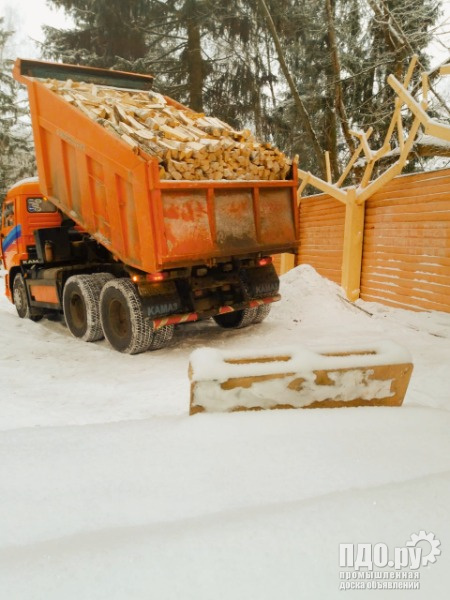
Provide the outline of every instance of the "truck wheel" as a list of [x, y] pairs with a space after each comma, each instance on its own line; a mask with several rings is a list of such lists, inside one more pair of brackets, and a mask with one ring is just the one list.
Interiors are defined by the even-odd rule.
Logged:
[[129, 279], [121, 278], [108, 281], [103, 288], [100, 298], [100, 312], [103, 331], [106, 338], [114, 349], [120, 352], [131, 354], [135, 354], [146, 351], [150, 348], [153, 338], [153, 331], [150, 319], [144, 315], [142, 303], [135, 285]]
[[264, 304], [257, 307], [256, 317], [253, 321], [254, 324], [260, 323], [265, 319], [266, 319], [269, 314], [271, 309], [271, 305], [269, 304]]
[[31, 311], [28, 300], [25, 281], [22, 275], [20, 273], [15, 276], [13, 284], [13, 301], [16, 308], [17, 313], [20, 318], [28, 318], [35, 321], [39, 320], [43, 317], [40, 315], [31, 315]]
[[174, 325], [167, 325], [158, 329], [153, 332], [153, 338], [150, 345], [149, 350], [157, 350], [162, 348], [166, 346], [171, 340], [173, 336], [174, 330]]
[[257, 308], [246, 308], [244, 309], [235, 311], [228, 313], [217, 315], [213, 317], [216, 323], [221, 327], [227, 329], [242, 328], [247, 326], [253, 323], [257, 315]]
[[102, 339], [103, 333], [100, 321], [99, 301], [100, 293], [106, 279], [102, 279], [97, 275], [109, 275], [107, 274], [100, 274], [96, 275], [76, 275], [69, 278], [64, 286], [63, 297], [63, 310], [67, 326], [72, 335], [84, 341], [91, 342]]
[[103, 272], [101, 273], [95, 273], [91, 275], [91, 277], [97, 284], [100, 288], [100, 292], [104, 285], [109, 281], [115, 278], [113, 274], [107, 272]]
[[94, 292], [95, 302], [95, 311], [96, 309], [95, 318], [98, 326], [95, 339], [91, 341], [96, 341], [104, 339], [104, 335], [103, 330], [101, 325], [100, 314], [100, 298], [101, 292], [105, 284], [111, 280], [115, 278], [113, 274], [106, 272], [101, 273], [95, 273], [90, 275], [92, 284], [95, 288]]

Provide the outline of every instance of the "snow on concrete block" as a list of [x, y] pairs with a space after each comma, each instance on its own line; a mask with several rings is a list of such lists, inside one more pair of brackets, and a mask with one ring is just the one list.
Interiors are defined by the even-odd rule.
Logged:
[[275, 354], [266, 351], [244, 352], [225, 352], [209, 348], [196, 349], [190, 356], [189, 373], [191, 384], [190, 415], [199, 412], [226, 412], [283, 408], [319, 408], [366, 406], [398, 406], [402, 404], [409, 382], [413, 366], [408, 351], [394, 342], [385, 341], [362, 347], [331, 348], [321, 351], [313, 351], [301, 346], [281, 348]]

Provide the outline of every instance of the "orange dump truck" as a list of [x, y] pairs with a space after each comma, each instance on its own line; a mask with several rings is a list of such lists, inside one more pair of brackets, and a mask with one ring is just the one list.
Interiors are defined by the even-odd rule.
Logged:
[[74, 336], [86, 341], [94, 341], [105, 337], [116, 350], [131, 353], [160, 348], [171, 339], [175, 325], [212, 317], [223, 328], [241, 327], [262, 321], [267, 315], [271, 303], [279, 299], [279, 281], [270, 258], [273, 253], [294, 252], [298, 243], [296, 199], [297, 181], [295, 168], [285, 180], [181, 181], [161, 179], [158, 160], [141, 150], [137, 151], [44, 85], [45, 79], [82, 81], [129, 91], [150, 89], [153, 77], [149, 76], [76, 66], [17, 59], [13, 76], [28, 89], [39, 179], [19, 183], [10, 190], [3, 205], [1, 231], [2, 258], [7, 271], [6, 294], [15, 305], [19, 316], [36, 320], [50, 313], [63, 313], [68, 327]]

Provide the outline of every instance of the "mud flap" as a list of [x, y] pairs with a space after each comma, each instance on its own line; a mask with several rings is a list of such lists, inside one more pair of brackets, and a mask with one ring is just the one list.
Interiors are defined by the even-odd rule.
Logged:
[[279, 279], [273, 264], [269, 264], [269, 265], [262, 267], [245, 268], [240, 271], [239, 275], [243, 286], [249, 298], [262, 298], [276, 295], [279, 290]]
[[189, 368], [191, 386], [190, 415], [200, 412], [226, 412], [283, 408], [322, 408], [368, 406], [401, 406], [406, 393], [413, 367], [409, 353], [402, 347], [392, 342], [385, 341], [361, 348], [331, 349], [318, 352], [297, 346], [284, 349], [274, 354], [261, 351], [242, 353], [223, 352], [209, 348], [196, 350], [191, 354]]

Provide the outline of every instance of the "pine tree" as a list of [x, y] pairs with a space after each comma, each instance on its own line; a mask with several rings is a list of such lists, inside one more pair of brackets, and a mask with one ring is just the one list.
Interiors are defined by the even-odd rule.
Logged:
[[[323, 0], [319, 3], [313, 0], [309, 0], [299, 3], [294, 0], [265, 0], [282, 41], [286, 61], [319, 140], [322, 149], [330, 151], [332, 167], [335, 176], [352, 150], [349, 129], [366, 129], [373, 124], [377, 132], [371, 138], [376, 147], [384, 134], [393, 109], [393, 93], [386, 81], [389, 72], [402, 77], [413, 53], [419, 54], [422, 66], [427, 67], [425, 49], [431, 37], [432, 27], [438, 17], [440, 2], [432, 0]], [[277, 143], [290, 154], [298, 153], [303, 168], [316, 172], [320, 171], [310, 140], [299, 116], [288, 88], [285, 84], [281, 89], [282, 97], [273, 115], [277, 122], [274, 132]]]
[[[392, 72], [401, 77], [412, 54], [419, 52], [423, 66], [427, 64], [424, 52], [439, 11], [439, 0], [282, 0], [143, 0], [49, 0], [53, 5], [65, 8], [74, 21], [74, 28], [65, 31], [47, 28], [46, 56], [66, 61], [156, 74], [155, 88], [200, 111], [209, 112], [239, 127], [251, 127], [262, 139], [269, 139], [290, 155], [299, 154], [302, 167], [323, 175], [323, 151], [330, 151], [333, 176], [337, 175], [353, 147], [350, 128], [365, 129], [374, 124], [382, 137], [392, 109], [393, 94], [386, 82], [387, 75]], [[267, 7], [275, 30], [270, 29], [268, 19], [260, 8], [264, 3]], [[374, 133], [372, 140], [376, 145], [379, 141]]]
[[[46, 42], [42, 47], [45, 57], [66, 62], [141, 72], [150, 72], [156, 75], [155, 88], [196, 110], [212, 113], [238, 127], [254, 124], [258, 135], [269, 135], [266, 116], [268, 101], [265, 87], [269, 79], [274, 77], [268, 72], [263, 57], [268, 49], [262, 43], [265, 33], [260, 19], [255, 21], [255, 1], [233, 0], [225, 3], [221, 0], [141, 0], [134, 2], [123, 0], [50, 0], [55, 6], [64, 8], [74, 22], [72, 29], [62, 30], [46, 27]], [[116, 44], [119, 37], [122, 44]]]
[[18, 98], [19, 94], [17, 85], [11, 76], [12, 61], [4, 58], [6, 44], [13, 34], [4, 27], [4, 19], [0, 17], [0, 205], [8, 189], [15, 182], [23, 177], [35, 174], [35, 163], [32, 149], [31, 132], [29, 125], [20, 118], [28, 113], [27, 107], [20, 105]]
[[144, 0], [123, 1], [119, 0], [49, 0], [55, 7], [64, 9], [74, 23], [73, 28], [60, 30], [49, 26], [44, 26], [46, 41], [42, 48], [43, 53], [47, 58], [60, 59], [64, 62], [109, 68], [118, 68], [118, 63], [127, 63], [135, 72], [145, 72], [149, 67], [143, 60], [147, 52], [147, 31], [151, 24], [153, 15], [149, 9], [151, 2]]
[[47, 57], [73, 63], [142, 72], [152, 72], [158, 74], [158, 85], [182, 100], [187, 97], [192, 108], [202, 111], [202, 97], [205, 74], [208, 70], [201, 49], [202, 22], [209, 13], [209, 0], [167, 0], [163, 2], [151, 0], [50, 0], [54, 6], [65, 9], [75, 23], [73, 29], [61, 30], [45, 26], [46, 40], [43, 51]]

